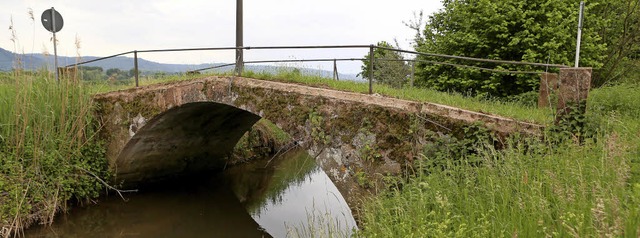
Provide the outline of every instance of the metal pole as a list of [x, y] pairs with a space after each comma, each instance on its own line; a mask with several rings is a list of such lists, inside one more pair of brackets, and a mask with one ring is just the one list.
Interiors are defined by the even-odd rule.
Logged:
[[52, 6], [50, 13], [51, 11], [52, 27], [53, 36], [54, 56], [55, 78], [57, 83], [59, 83], [59, 72], [58, 68], [57, 51], [56, 29], [55, 13], [55, 10]]
[[135, 84], [136, 88], [139, 87], [139, 74], [138, 61], [137, 50], [134, 50], [134, 66]]
[[413, 61], [410, 61], [411, 66], [410, 81], [410, 86], [412, 87], [414, 86], [414, 82], [415, 68], [415, 63], [417, 62]]
[[581, 44], [581, 38], [583, 23], [584, 2], [585, 1], [581, 1], [580, 4], [579, 18], [578, 27], [577, 40], [576, 51], [575, 62], [574, 67], [579, 67], [580, 48]]
[[236, 70], [237, 76], [241, 76], [241, 75], [243, 71], [243, 51], [244, 50], [239, 47], [243, 47], [243, 1], [241, 0], [237, 0], [236, 11], [236, 66]]
[[374, 61], [374, 48], [373, 44], [370, 45], [369, 60], [370, 60], [369, 65], [370, 63], [369, 72], [369, 94], [373, 94], [372, 85], [373, 79]]
[[333, 61], [333, 67], [334, 65], [333, 72], [334, 80], [339, 80], [339, 78], [337, 68], [337, 61], [335, 58]]

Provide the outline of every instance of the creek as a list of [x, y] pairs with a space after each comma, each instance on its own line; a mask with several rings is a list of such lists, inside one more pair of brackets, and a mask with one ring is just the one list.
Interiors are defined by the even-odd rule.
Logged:
[[124, 194], [126, 202], [114, 193], [105, 197], [95, 204], [71, 209], [68, 213], [59, 215], [51, 226], [36, 226], [25, 231], [25, 237], [294, 237], [327, 236], [348, 237], [357, 227], [351, 212], [344, 199], [329, 178], [308, 154], [302, 150], [294, 150], [278, 157], [260, 159], [230, 167], [220, 173], [204, 174], [144, 187], [137, 193]]

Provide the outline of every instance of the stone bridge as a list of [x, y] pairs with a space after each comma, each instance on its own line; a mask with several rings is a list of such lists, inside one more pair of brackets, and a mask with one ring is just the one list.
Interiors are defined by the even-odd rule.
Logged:
[[96, 114], [101, 125], [101, 137], [106, 140], [108, 162], [117, 182], [127, 185], [210, 169], [220, 169], [230, 162], [229, 155], [240, 137], [260, 118], [268, 119], [290, 135], [317, 160], [348, 201], [358, 193], [358, 175], [373, 179], [382, 175], [399, 173], [419, 155], [428, 135], [464, 133], [461, 125], [479, 122], [500, 135], [515, 133], [538, 134], [541, 126], [437, 104], [416, 102], [374, 95], [368, 95], [293, 84], [236, 77], [207, 77], [199, 79], [164, 84], [102, 94], [95, 96]]

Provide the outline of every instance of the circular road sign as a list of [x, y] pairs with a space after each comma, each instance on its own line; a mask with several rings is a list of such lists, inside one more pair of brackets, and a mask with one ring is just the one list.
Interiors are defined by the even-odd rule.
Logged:
[[[41, 21], [45, 29], [53, 33], [59, 32], [62, 28], [64, 24], [63, 19], [59, 12], [55, 11], [52, 7], [52, 9], [48, 9], [43, 12], [41, 16]], [[54, 30], [53, 23], [53, 19], [55, 19], [55, 28]]]

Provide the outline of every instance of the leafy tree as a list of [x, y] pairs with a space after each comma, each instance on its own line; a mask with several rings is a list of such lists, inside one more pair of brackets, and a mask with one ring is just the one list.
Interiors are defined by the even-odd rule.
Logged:
[[[606, 44], [608, 48], [602, 69], [597, 71], [593, 81], [594, 86], [599, 86], [612, 81], [617, 81], [626, 76], [631, 71], [637, 71], [637, 62], [628, 62], [640, 59], [640, 1], [636, 0], [619, 0], [615, 1], [600, 1], [597, 8], [594, 8], [595, 14], [604, 16], [606, 20], [599, 27], [598, 33]], [[636, 82], [640, 82], [640, 79], [635, 78]]]
[[122, 74], [122, 71], [120, 69], [116, 68], [109, 68], [111, 69], [107, 69], [106, 74], [106, 75], [110, 77], [115, 77], [113, 76], [117, 77], [117, 76]]
[[80, 77], [84, 80], [93, 81], [101, 80], [105, 78], [103, 74], [103, 69], [102, 67], [94, 66], [79, 66], [78, 69], [80, 73]]
[[[416, 51], [465, 56], [480, 58], [561, 64], [572, 66], [575, 54], [579, 1], [571, 0], [443, 0], [443, 9], [428, 17], [424, 31], [416, 37]], [[443, 65], [430, 64], [423, 62], [418, 64], [418, 79], [417, 84], [441, 90], [451, 90], [476, 94], [488, 94], [501, 97], [519, 94], [537, 89], [539, 80], [536, 75], [510, 74], [500, 74], [472, 69]], [[608, 44], [616, 41], [604, 39], [599, 31], [611, 24], [612, 17], [601, 13], [613, 11], [605, 9], [605, 5], [610, 4], [617, 5], [616, 1], [602, 0], [591, 0], [586, 3], [581, 49], [580, 65], [597, 69], [604, 65], [607, 58]], [[522, 71], [534, 69], [530, 66], [522, 66], [488, 63], [477, 63], [457, 61], [455, 63], [491, 68]], [[441, 58], [419, 56], [421, 60], [443, 61]], [[419, 24], [407, 24], [413, 28]], [[629, 2], [638, 0], [624, 0], [620, 2]]]
[[[374, 57], [373, 78], [375, 82], [386, 84], [395, 87], [401, 87], [406, 83], [408, 75], [410, 71], [408, 66], [402, 55], [399, 52], [387, 50], [379, 48], [374, 48]], [[362, 71], [358, 75], [362, 76], [365, 80], [369, 78], [369, 72], [371, 69], [369, 53], [367, 54], [361, 67]], [[377, 42], [377, 46], [388, 48], [397, 48], [385, 41]]]

